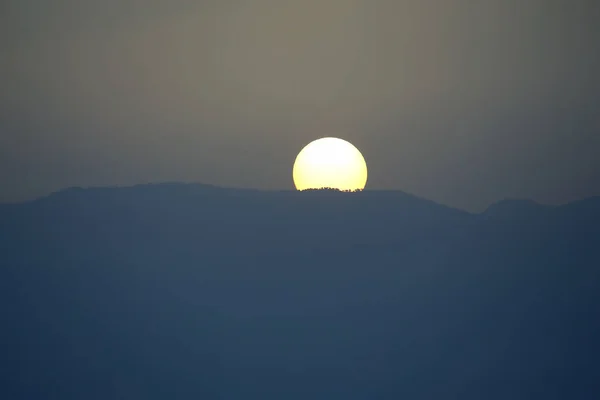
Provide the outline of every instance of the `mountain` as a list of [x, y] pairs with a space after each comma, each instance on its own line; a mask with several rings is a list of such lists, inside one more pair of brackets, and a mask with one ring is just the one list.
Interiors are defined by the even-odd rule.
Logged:
[[542, 205], [531, 200], [525, 199], [506, 199], [494, 204], [493, 204], [484, 211], [483, 216], [487, 218], [519, 218], [526, 217], [524, 218], [539, 216], [553, 207], [550, 206]]
[[229, 189], [203, 185], [161, 184], [119, 188], [69, 189], [32, 202], [0, 206], [0, 296], [3, 319], [0, 398], [13, 399], [107, 399], [130, 398], [159, 399], [438, 399], [591, 399], [599, 392], [600, 320], [600, 198], [595, 198], [552, 208], [521, 201], [503, 201], [481, 214], [472, 214], [397, 191], [366, 191], [348, 194], [332, 191], [288, 192]]

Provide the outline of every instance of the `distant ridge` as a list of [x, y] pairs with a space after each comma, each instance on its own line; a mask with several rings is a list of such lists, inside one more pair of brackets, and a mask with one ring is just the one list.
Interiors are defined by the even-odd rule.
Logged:
[[175, 182], [159, 182], [132, 185], [114, 186], [97, 186], [85, 187], [77, 186], [66, 188], [32, 200], [20, 202], [0, 203], [0, 207], [13, 206], [21, 204], [51, 201], [99, 194], [115, 196], [126, 195], [185, 195], [202, 196], [207, 194], [250, 195], [281, 196], [315, 197], [337, 195], [362, 198], [379, 198], [389, 200], [393, 198], [422, 202], [462, 212], [466, 214], [477, 215], [486, 218], [500, 218], [526, 216], [537, 216], [551, 210], [572, 207], [588, 207], [596, 208], [596, 204], [600, 202], [600, 195], [559, 205], [545, 205], [529, 199], [508, 198], [492, 204], [482, 212], [475, 213], [449, 206], [400, 190], [379, 189], [375, 190], [366, 189], [361, 191], [347, 192], [329, 188], [300, 191], [293, 189], [263, 189], [224, 187], [211, 184]]
[[7, 383], [0, 385], [0, 398], [23, 399], [53, 398], [66, 400], [128, 398], [223, 399], [256, 398], [268, 400], [338, 399], [437, 399], [492, 400], [542, 398], [588, 399], [597, 389], [600, 315], [600, 198], [593, 198], [553, 208], [525, 200], [503, 200], [479, 215], [458, 210], [399, 191], [368, 191], [344, 193], [329, 190], [308, 192], [237, 189], [198, 184], [166, 183], [112, 188], [69, 188], [32, 202], [0, 207], [0, 311], [4, 319], [3, 341], [7, 344], [0, 361]]
[[489, 206], [482, 214], [487, 217], [506, 217], [510, 215], [515, 216], [521, 216], [541, 213], [550, 209], [554, 208], [554, 206], [543, 205], [532, 200], [526, 199], [505, 199]]

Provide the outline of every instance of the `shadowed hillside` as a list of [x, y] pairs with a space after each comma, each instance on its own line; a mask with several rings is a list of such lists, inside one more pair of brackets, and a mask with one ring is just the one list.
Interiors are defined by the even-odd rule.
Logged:
[[500, 202], [481, 214], [470, 214], [400, 192], [370, 191], [347, 193], [332, 191], [284, 192], [226, 189], [203, 185], [164, 184], [121, 188], [69, 189], [32, 202], [0, 206], [0, 288], [4, 321], [1, 399], [326, 399], [591, 399], [600, 391], [598, 359], [600, 355], [600, 198], [555, 207], [514, 200]]

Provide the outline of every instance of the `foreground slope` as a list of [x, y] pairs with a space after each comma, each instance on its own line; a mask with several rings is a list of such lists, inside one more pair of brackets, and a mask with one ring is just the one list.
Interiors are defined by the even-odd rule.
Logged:
[[200, 185], [165, 184], [113, 189], [70, 189], [33, 202], [0, 206], [0, 284], [3, 314], [8, 328], [3, 330], [2, 398], [27, 399], [187, 398], [220, 399], [254, 398], [267, 399], [429, 399], [433, 398], [490, 399], [588, 399], [598, 392], [600, 312], [600, 200], [592, 199], [555, 208], [520, 202], [505, 201], [477, 216], [398, 192], [270, 192], [224, 189]]

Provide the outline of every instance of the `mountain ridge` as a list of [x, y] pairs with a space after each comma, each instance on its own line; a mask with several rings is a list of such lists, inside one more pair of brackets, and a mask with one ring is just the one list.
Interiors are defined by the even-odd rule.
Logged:
[[536, 212], [573, 206], [580, 204], [589, 204], [600, 203], [600, 196], [593, 196], [556, 205], [543, 204], [530, 199], [522, 198], [506, 198], [493, 203], [481, 212], [472, 212], [431, 200], [402, 190], [382, 189], [371, 190], [367, 189], [353, 193], [346, 193], [335, 190], [322, 190], [318, 189], [300, 192], [294, 189], [263, 189], [247, 188], [225, 187], [211, 184], [175, 182], [160, 182], [118, 186], [100, 186], [84, 187], [78, 186], [68, 187], [31, 200], [6, 203], [0, 203], [0, 208], [24, 204], [41, 202], [57, 198], [63, 198], [79, 194], [105, 193], [110, 192], [122, 194], [138, 191], [149, 194], [155, 194], [169, 190], [177, 190], [184, 193], [198, 195], [203, 194], [230, 193], [264, 195], [292, 195], [297, 194], [322, 196], [328, 193], [334, 194], [376, 196], [392, 196], [424, 201], [429, 203], [475, 215], [494, 217], [515, 213], [530, 211]]
[[478, 400], [549, 398], [589, 399], [598, 389], [600, 316], [600, 198], [531, 213], [519, 203], [504, 203], [508, 216], [488, 217], [450, 208], [400, 192], [312, 193], [226, 190], [182, 185], [159, 185], [119, 189], [76, 189], [12, 207], [0, 207], [0, 311], [6, 327], [1, 334], [5, 347], [0, 365], [5, 382], [0, 387], [0, 397], [18, 400], [37, 398], [64, 400], [121, 398], [238, 399], [410, 399], [455, 398]]

